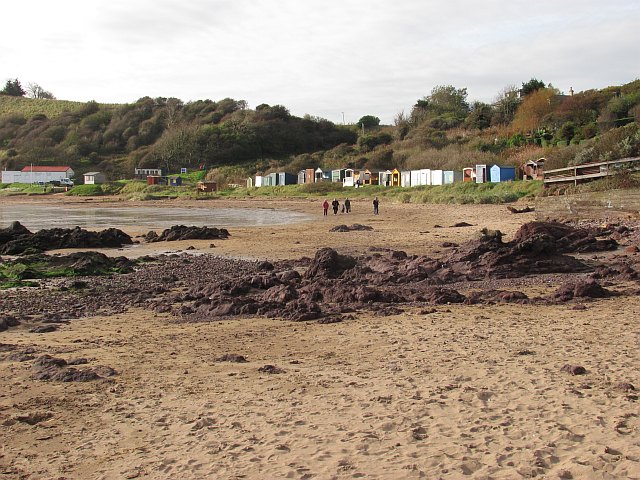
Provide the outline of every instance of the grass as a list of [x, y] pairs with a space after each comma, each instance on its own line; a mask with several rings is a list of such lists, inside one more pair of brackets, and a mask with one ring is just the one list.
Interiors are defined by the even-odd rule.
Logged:
[[[65, 112], [69, 111], [73, 112], [81, 109], [87, 102], [81, 102], [62, 100], [38, 99], [0, 95], [0, 117], [10, 115], [21, 115], [28, 119], [38, 114], [43, 114], [50, 118], [54, 118]], [[107, 106], [105, 103], [100, 106]]]
[[343, 187], [338, 183], [332, 183], [251, 188], [241, 188], [217, 193], [221, 196], [232, 198], [237, 197], [308, 197], [312, 196], [329, 197], [369, 198], [375, 196], [402, 203], [476, 204], [497, 204], [514, 202], [521, 198], [533, 198], [542, 192], [542, 181], [517, 181], [513, 182], [479, 184], [471, 183], [461, 183], [439, 186], [421, 186], [409, 188], [399, 187], [367, 186], [359, 188]]

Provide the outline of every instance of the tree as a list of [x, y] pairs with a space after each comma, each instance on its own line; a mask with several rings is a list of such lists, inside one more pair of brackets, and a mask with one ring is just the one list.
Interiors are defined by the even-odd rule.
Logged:
[[493, 113], [491, 106], [482, 102], [477, 101], [472, 104], [471, 110], [465, 121], [465, 125], [467, 128], [484, 129], [490, 127]]
[[27, 93], [30, 98], [41, 99], [55, 99], [54, 95], [50, 92], [43, 89], [39, 84], [35, 83], [29, 83], [27, 89]]
[[522, 82], [521, 96], [524, 97], [538, 90], [543, 89], [546, 87], [545, 83], [535, 78], [531, 78], [527, 83]]
[[545, 117], [553, 111], [552, 98], [556, 95], [553, 90], [544, 88], [536, 91], [525, 98], [519, 106], [512, 124], [515, 130], [519, 132], [531, 132], [543, 126], [542, 122]]
[[378, 117], [371, 115], [366, 115], [362, 117], [358, 121], [357, 125], [362, 128], [363, 127], [368, 128], [375, 127], [380, 125], [380, 120]]
[[440, 129], [444, 129], [456, 127], [462, 123], [469, 112], [470, 108], [467, 102], [467, 88], [457, 89], [450, 85], [444, 85], [442, 86], [437, 86], [432, 89], [431, 95], [418, 100], [411, 113], [412, 124], [417, 125], [425, 121], [429, 122], [430, 126]]
[[4, 95], [20, 97], [24, 96], [26, 92], [22, 87], [18, 79], [17, 78], [13, 80], [7, 80], [4, 89], [0, 91], [0, 94]]
[[519, 91], [515, 85], [508, 85], [499, 92], [494, 102], [494, 114], [492, 118], [492, 124], [496, 125], [501, 124], [507, 125], [512, 121], [520, 101], [518, 97]]

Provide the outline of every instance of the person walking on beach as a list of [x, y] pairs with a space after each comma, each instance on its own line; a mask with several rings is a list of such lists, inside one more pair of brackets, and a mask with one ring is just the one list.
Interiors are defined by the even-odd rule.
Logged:
[[328, 200], [325, 199], [322, 205], [323, 207], [324, 216], [327, 216], [328, 214], [329, 203]]
[[344, 202], [345, 211], [346, 213], [350, 213], [351, 211], [351, 203], [349, 199], [347, 197]]
[[379, 201], [377, 196], [376, 196], [373, 201], [373, 211], [374, 215], [378, 215], [379, 213]]
[[337, 215], [339, 207], [339, 202], [336, 197], [334, 199], [332, 203], [332, 204], [334, 215]]

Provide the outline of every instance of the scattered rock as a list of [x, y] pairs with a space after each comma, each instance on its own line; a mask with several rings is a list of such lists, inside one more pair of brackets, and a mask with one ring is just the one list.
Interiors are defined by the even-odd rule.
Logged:
[[329, 230], [331, 232], [339, 232], [362, 231], [372, 231], [373, 227], [360, 224], [354, 224], [350, 226], [344, 225], [338, 225], [334, 227]]
[[587, 373], [586, 369], [583, 366], [566, 364], [561, 368], [561, 371], [569, 373], [572, 375], [583, 375]]
[[259, 368], [258, 371], [262, 373], [273, 374], [281, 374], [286, 372], [282, 369], [273, 365], [266, 365], [264, 366]]
[[215, 359], [217, 360], [214, 361], [219, 362], [244, 363], [246, 363], [249, 361], [243, 355], [235, 354], [225, 354]]
[[29, 332], [34, 333], [49, 333], [58, 330], [58, 326], [50, 324], [48, 325], [41, 325], [34, 327], [29, 330]]
[[155, 231], [150, 231], [144, 238], [149, 243], [164, 241], [195, 240], [227, 239], [230, 236], [229, 231], [223, 228], [190, 226], [178, 225], [164, 230], [159, 236]]

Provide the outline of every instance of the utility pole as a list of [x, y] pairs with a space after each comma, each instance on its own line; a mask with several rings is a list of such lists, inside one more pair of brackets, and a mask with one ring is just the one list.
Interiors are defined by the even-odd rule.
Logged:
[[345, 124], [345, 116], [343, 111], [342, 113], [343, 127]]

